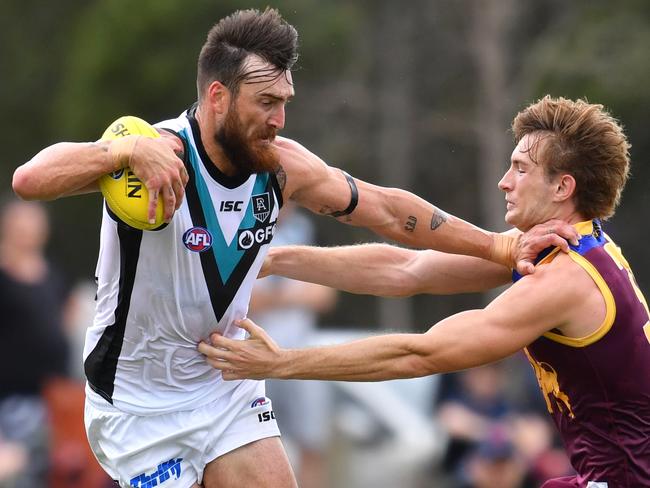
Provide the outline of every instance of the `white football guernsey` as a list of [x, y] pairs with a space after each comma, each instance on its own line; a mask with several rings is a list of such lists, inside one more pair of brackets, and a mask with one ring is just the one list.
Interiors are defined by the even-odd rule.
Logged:
[[243, 339], [245, 333], [232, 322], [246, 316], [251, 290], [269, 246], [282, 202], [281, 192], [274, 174], [264, 173], [229, 177], [220, 172], [209, 158], [202, 144], [194, 107], [176, 119], [158, 123], [157, 127], [171, 130], [180, 136], [185, 145], [185, 163], [189, 176], [185, 199], [169, 224], [155, 231], [138, 231], [123, 223], [104, 205], [99, 254], [96, 273], [98, 288], [95, 320], [87, 332], [84, 353], [84, 366], [89, 389], [120, 410], [137, 415], [148, 415], [196, 408], [213, 401], [238, 385], [237, 381], [223, 382], [220, 372], [211, 367], [197, 350], [197, 344], [216, 331], [230, 338]]

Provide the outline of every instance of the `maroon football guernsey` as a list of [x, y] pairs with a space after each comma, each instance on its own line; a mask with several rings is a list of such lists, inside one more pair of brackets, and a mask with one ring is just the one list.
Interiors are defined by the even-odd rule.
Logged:
[[[571, 247], [570, 257], [589, 273], [602, 292], [607, 306], [606, 318], [597, 331], [584, 338], [570, 338], [554, 332], [548, 332], [528, 346], [525, 351], [535, 371], [547, 408], [559, 430], [572, 464], [578, 474], [576, 480], [580, 487], [635, 488], [650, 487], [650, 322], [647, 305], [619, 248], [602, 231], [598, 221], [581, 223], [576, 226], [583, 237], [577, 247]], [[540, 265], [555, 255], [555, 251], [540, 259]]]

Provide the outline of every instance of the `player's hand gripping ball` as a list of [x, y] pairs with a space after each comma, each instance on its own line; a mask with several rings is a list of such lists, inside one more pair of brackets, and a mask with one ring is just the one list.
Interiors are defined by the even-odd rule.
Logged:
[[[124, 222], [132, 227], [143, 230], [151, 230], [160, 227], [163, 223], [163, 203], [161, 198], [157, 203], [155, 222], [149, 224], [148, 215], [149, 198], [147, 188], [135, 175], [128, 166], [112, 173], [102, 176], [99, 180], [100, 189], [110, 209]], [[102, 135], [102, 140], [111, 140], [129, 135], [140, 135], [153, 138], [161, 137], [156, 129], [145, 121], [135, 116], [123, 116], [111, 124]]]

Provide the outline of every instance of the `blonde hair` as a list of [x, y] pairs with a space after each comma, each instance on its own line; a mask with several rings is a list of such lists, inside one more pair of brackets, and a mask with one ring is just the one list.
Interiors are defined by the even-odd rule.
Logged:
[[570, 174], [576, 181], [576, 190], [574, 199], [577, 211], [587, 219], [597, 218], [606, 219], [613, 215], [620, 200], [621, 194], [629, 175], [629, 144], [621, 126], [600, 104], [591, 104], [584, 100], [571, 100], [563, 98], [552, 98], [547, 95], [518, 113], [513, 121], [512, 128], [517, 144], [525, 135], [540, 131], [547, 134], [538, 140], [544, 144], [535, 151], [540, 163], [544, 166], [546, 176], [550, 179], [560, 174]]

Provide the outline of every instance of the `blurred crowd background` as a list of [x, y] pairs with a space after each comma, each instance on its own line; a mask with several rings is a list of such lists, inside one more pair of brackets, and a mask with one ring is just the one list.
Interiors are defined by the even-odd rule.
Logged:
[[[632, 174], [618, 212], [605, 226], [623, 250], [646, 294], [650, 289], [649, 229], [650, 205], [650, 137], [650, 3], [644, 0], [607, 1], [515, 0], [289, 0], [246, 1], [224, 0], [56, 0], [0, 0], [0, 139], [3, 149], [0, 166], [0, 307], [0, 487], [104, 487], [106, 480], [93, 467], [83, 440], [81, 351], [84, 329], [92, 319], [95, 269], [102, 199], [96, 194], [36, 205], [22, 205], [10, 199], [12, 170], [53, 142], [96, 140], [111, 120], [128, 113], [152, 122], [176, 116], [195, 101], [195, 63], [206, 33], [214, 22], [236, 9], [275, 7], [300, 31], [301, 57], [294, 72], [296, 96], [287, 109], [286, 136], [296, 139], [331, 164], [370, 182], [408, 189], [449, 212], [490, 230], [504, 230], [504, 199], [496, 184], [508, 165], [512, 144], [509, 123], [518, 110], [546, 93], [602, 103], [622, 122], [632, 145]], [[525, 358], [516, 356], [500, 364], [453, 375], [381, 384], [277, 385], [275, 406], [303, 488], [537, 487], [544, 476], [561, 475], [570, 469], [545, 416], [545, 406]], [[381, 330], [421, 331], [452, 313], [484, 305], [490, 296], [472, 295], [386, 299], [357, 296], [273, 281], [261, 284], [252, 308], [261, 324], [276, 328], [278, 340], [300, 341], [294, 345], [338, 341]], [[298, 212], [285, 217], [282, 242], [310, 242], [326, 245], [376, 241], [370, 232]], [[292, 300], [278, 299], [285, 285]]]

